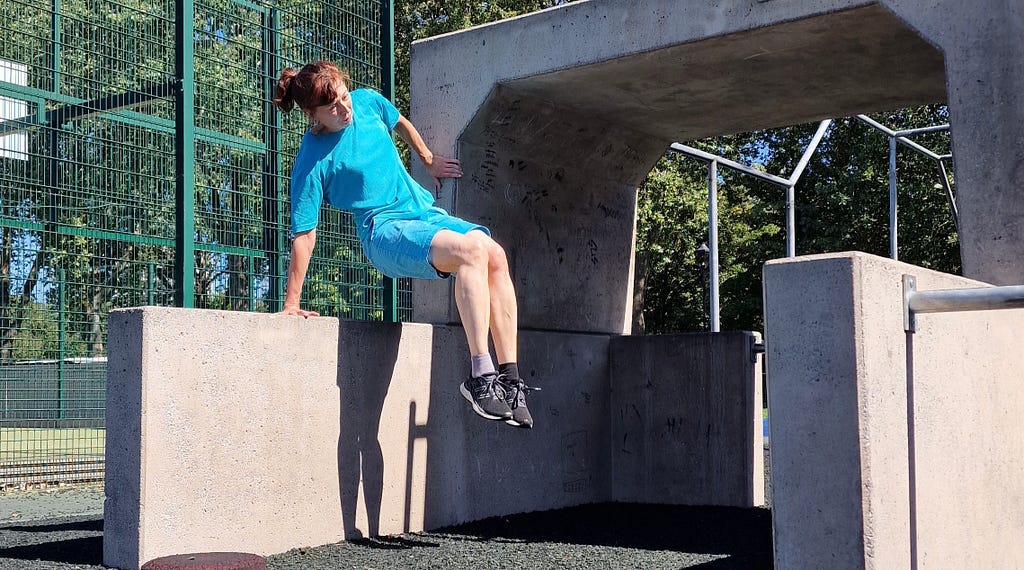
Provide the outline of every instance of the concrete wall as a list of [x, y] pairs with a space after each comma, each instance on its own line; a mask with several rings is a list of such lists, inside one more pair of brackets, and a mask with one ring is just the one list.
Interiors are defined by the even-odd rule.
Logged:
[[1020, 330], [1024, 329], [1024, 310], [918, 315], [918, 333], [903, 332], [901, 275], [915, 275], [918, 290], [976, 287], [984, 284], [864, 254], [846, 253], [773, 261], [764, 267], [775, 556], [776, 568], [1012, 568], [1024, 566], [1024, 548], [1018, 539], [1024, 524], [1024, 434], [1019, 424], [1024, 408], [1018, 352]]
[[[636, 190], [664, 149], [664, 145], [622, 125], [593, 124], [573, 109], [555, 107], [505, 88], [496, 88], [460, 140], [459, 157], [467, 169], [467, 183], [460, 186], [457, 211], [477, 212], [476, 220], [488, 226], [506, 249], [519, 299], [519, 318], [523, 326], [548, 330], [629, 333], [632, 319], [633, 247], [636, 212]], [[449, 319], [458, 323], [457, 311], [446, 288], [423, 282], [416, 293], [440, 295], [451, 304]], [[443, 308], [449, 305], [431, 298], [430, 307]], [[575, 133], [571, 143], [561, 138], [566, 130]]]
[[[107, 447], [104, 564], [133, 570], [148, 560], [171, 554], [208, 551], [243, 551], [268, 554], [360, 536], [423, 530], [492, 516], [627, 498], [635, 501], [662, 502], [662, 487], [627, 478], [617, 484], [622, 491], [613, 494], [612, 431], [610, 399], [612, 381], [633, 383], [630, 367], [610, 372], [608, 335], [528, 332], [520, 333], [521, 370], [528, 382], [544, 388], [529, 399], [537, 427], [525, 431], [473, 415], [458, 391], [469, 362], [463, 330], [456, 327], [308, 319], [261, 314], [149, 307], [111, 312], [109, 331]], [[738, 462], [730, 468], [716, 459], [714, 476], [732, 481], [719, 485], [700, 480], [704, 473], [692, 469], [689, 483], [669, 476], [662, 481], [702, 490], [679, 495], [698, 504], [736, 504], [733, 489], [753, 486], [749, 464]], [[749, 432], [749, 422], [723, 410], [720, 403], [698, 398], [680, 403], [679, 414], [713, 421], [716, 432]], [[747, 399], [761, 380], [748, 377]], [[747, 359], [749, 352], [739, 346], [732, 358]], [[678, 470], [668, 456], [658, 466]], [[745, 437], [724, 435], [721, 441], [740, 442]], [[697, 376], [721, 381], [722, 375]]]
[[[631, 295], [628, 260], [632, 253], [634, 187], [672, 142], [946, 101], [951, 114], [965, 275], [999, 284], [1024, 283], [1024, 200], [1019, 199], [1024, 180], [1024, 6], [1017, 0], [936, 0], [923, 4], [918, 0], [772, 0], [647, 1], [584, 0], [535, 14], [414, 43], [411, 66], [411, 118], [436, 152], [460, 157], [467, 176], [445, 185], [438, 195], [439, 204], [466, 218], [486, 220], [514, 259], [514, 278], [525, 300], [522, 326], [536, 329], [624, 332]], [[458, 320], [445, 282], [416, 282], [415, 320], [449, 324]]]
[[611, 459], [613, 467], [613, 500], [627, 502], [704, 505], [710, 501], [723, 506], [751, 507], [764, 504], [764, 473], [761, 369], [761, 358], [747, 358], [760, 335], [748, 332], [728, 332], [715, 335], [697, 333], [613, 338], [611, 344], [612, 381], [611, 406]]

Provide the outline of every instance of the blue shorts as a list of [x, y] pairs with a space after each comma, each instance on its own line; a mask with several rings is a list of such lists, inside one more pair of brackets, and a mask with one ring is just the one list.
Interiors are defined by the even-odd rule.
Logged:
[[369, 237], [363, 243], [364, 252], [370, 262], [385, 275], [391, 277], [409, 277], [425, 279], [448, 278], [450, 274], [438, 271], [429, 261], [429, 247], [434, 237], [440, 230], [445, 229], [465, 234], [473, 230], [480, 230], [490, 236], [489, 230], [485, 227], [450, 215], [439, 209], [431, 209], [418, 219], [401, 219], [375, 220], [371, 229]]

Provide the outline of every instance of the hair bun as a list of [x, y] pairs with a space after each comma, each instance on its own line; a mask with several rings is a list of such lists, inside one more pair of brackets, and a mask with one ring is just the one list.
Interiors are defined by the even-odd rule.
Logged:
[[291, 94], [290, 89], [293, 80], [299, 72], [293, 68], [286, 68], [282, 71], [277, 83], [275, 96], [273, 99], [274, 104], [280, 108], [283, 112], [289, 112], [295, 105], [295, 101]]

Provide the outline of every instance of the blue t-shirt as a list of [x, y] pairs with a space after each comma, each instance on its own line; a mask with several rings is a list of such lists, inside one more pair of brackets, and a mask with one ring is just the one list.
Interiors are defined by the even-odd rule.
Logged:
[[391, 135], [401, 113], [376, 90], [358, 89], [351, 92], [353, 122], [339, 132], [317, 135], [307, 132], [304, 136], [294, 163], [291, 179], [291, 229], [293, 234], [317, 228], [323, 198], [330, 206], [353, 212], [359, 239], [365, 243], [374, 219], [415, 219], [434, 204], [433, 195], [411, 177], [401, 160]]

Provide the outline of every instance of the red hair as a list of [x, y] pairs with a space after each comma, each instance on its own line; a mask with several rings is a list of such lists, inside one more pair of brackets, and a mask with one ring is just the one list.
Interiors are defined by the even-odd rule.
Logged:
[[282, 71], [277, 83], [276, 94], [272, 101], [283, 111], [288, 113], [295, 105], [304, 110], [309, 110], [332, 103], [338, 98], [340, 84], [351, 89], [351, 79], [348, 72], [327, 61], [319, 61], [304, 66], [299, 72], [292, 68], [287, 68]]

